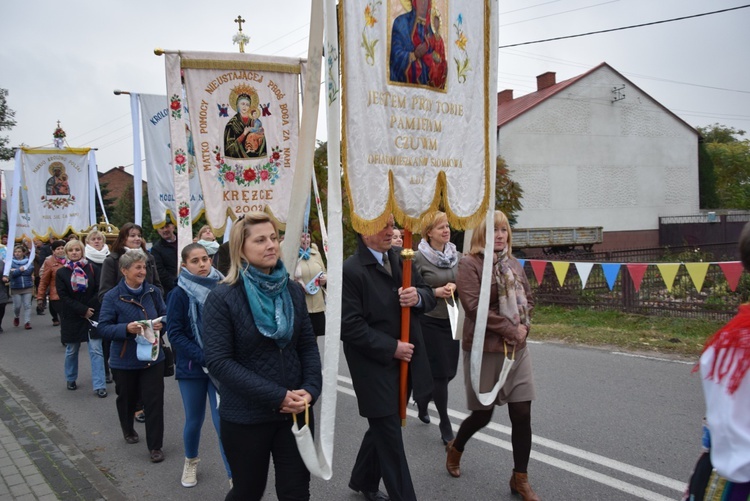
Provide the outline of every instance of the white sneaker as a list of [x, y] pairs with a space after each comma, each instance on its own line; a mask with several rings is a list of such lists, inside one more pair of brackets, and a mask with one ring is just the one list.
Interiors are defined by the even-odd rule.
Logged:
[[187, 487], [192, 487], [197, 485], [197, 466], [200, 461], [198, 457], [190, 459], [191, 458], [185, 458], [185, 461], [181, 480], [182, 486]]

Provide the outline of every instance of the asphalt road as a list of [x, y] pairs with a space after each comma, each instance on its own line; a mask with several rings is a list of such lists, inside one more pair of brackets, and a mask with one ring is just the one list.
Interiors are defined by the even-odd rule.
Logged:
[[[704, 412], [699, 377], [691, 373], [692, 361], [617, 353], [611, 351], [552, 344], [530, 344], [538, 396], [532, 407], [534, 442], [528, 476], [539, 496], [546, 500], [678, 500], [700, 449], [700, 423]], [[129, 499], [192, 500], [221, 500], [229, 487], [218, 453], [217, 438], [208, 416], [202, 435], [198, 485], [188, 490], [179, 485], [183, 462], [182, 431], [184, 420], [179, 389], [173, 377], [166, 380], [164, 463], [150, 464], [145, 442], [128, 446], [122, 438], [116, 418], [114, 387], [109, 384], [110, 396], [100, 400], [91, 389], [90, 366], [86, 350], [81, 347], [78, 391], [66, 391], [63, 368], [64, 350], [49, 316], [32, 315], [32, 331], [12, 327], [12, 310], [9, 306], [4, 323], [5, 332], [0, 333], [0, 368], [100, 469]], [[509, 422], [505, 408], [498, 408], [489, 427], [479, 432], [467, 446], [462, 462], [462, 478], [454, 479], [444, 470], [445, 452], [438, 435], [436, 412], [430, 425], [420, 423], [411, 407], [404, 435], [412, 476], [420, 500], [460, 500], [519, 499], [511, 495], [507, 484], [512, 468]], [[367, 423], [359, 416], [343, 354], [339, 375], [333, 478], [328, 482], [313, 478], [311, 484], [312, 500], [355, 500], [363, 498], [347, 488], [349, 473]], [[450, 386], [450, 409], [455, 430], [466, 415], [463, 381], [459, 374]], [[266, 499], [275, 499], [273, 472], [269, 476]], [[143, 424], [135, 428], [144, 436]]]

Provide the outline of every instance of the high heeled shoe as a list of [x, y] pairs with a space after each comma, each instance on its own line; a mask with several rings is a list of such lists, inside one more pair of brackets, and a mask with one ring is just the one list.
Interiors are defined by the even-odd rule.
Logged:
[[461, 476], [460, 469], [460, 460], [463, 453], [453, 447], [454, 440], [451, 440], [446, 446], [447, 457], [446, 460], [446, 468], [451, 476], [457, 478]]
[[528, 481], [528, 473], [519, 473], [514, 470], [509, 484], [510, 484], [511, 493], [520, 495], [523, 501], [540, 501], [540, 499], [531, 487]]

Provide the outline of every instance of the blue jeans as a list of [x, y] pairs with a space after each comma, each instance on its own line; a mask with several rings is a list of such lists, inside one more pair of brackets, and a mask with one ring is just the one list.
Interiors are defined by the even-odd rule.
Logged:
[[[102, 340], [89, 337], [88, 348], [91, 363], [92, 381], [94, 391], [101, 389], [106, 389], [103, 352], [102, 349]], [[78, 374], [78, 354], [81, 343], [67, 343], [65, 355], [65, 374], [67, 382], [73, 382], [77, 380]]]
[[[208, 378], [178, 379], [186, 418], [183, 433], [183, 438], [186, 458], [197, 458], [198, 454], [201, 431], [205, 417], [206, 405], [206, 395], [209, 399], [212, 420], [218, 437], [220, 437], [220, 421], [217, 403], [217, 391], [212, 381]], [[227, 461], [221, 441], [219, 441], [220, 452], [228, 477], [232, 478], [231, 470]]]

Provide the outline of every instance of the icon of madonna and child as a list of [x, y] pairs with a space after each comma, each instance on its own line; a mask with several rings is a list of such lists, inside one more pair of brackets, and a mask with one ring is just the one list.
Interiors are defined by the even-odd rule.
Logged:
[[229, 96], [230, 105], [237, 112], [225, 125], [224, 140], [224, 147], [225, 157], [240, 159], [267, 157], [267, 148], [265, 132], [262, 122], [259, 118], [261, 114], [257, 92], [253, 87], [242, 84], [232, 89]]
[[[445, 44], [441, 34], [441, 11], [446, 12], [448, 0], [400, 0], [404, 13], [397, 15], [393, 21], [391, 33], [389, 66], [391, 82], [410, 84], [441, 90], [445, 89], [448, 68]], [[438, 9], [435, 4], [440, 4], [442, 9]]]

